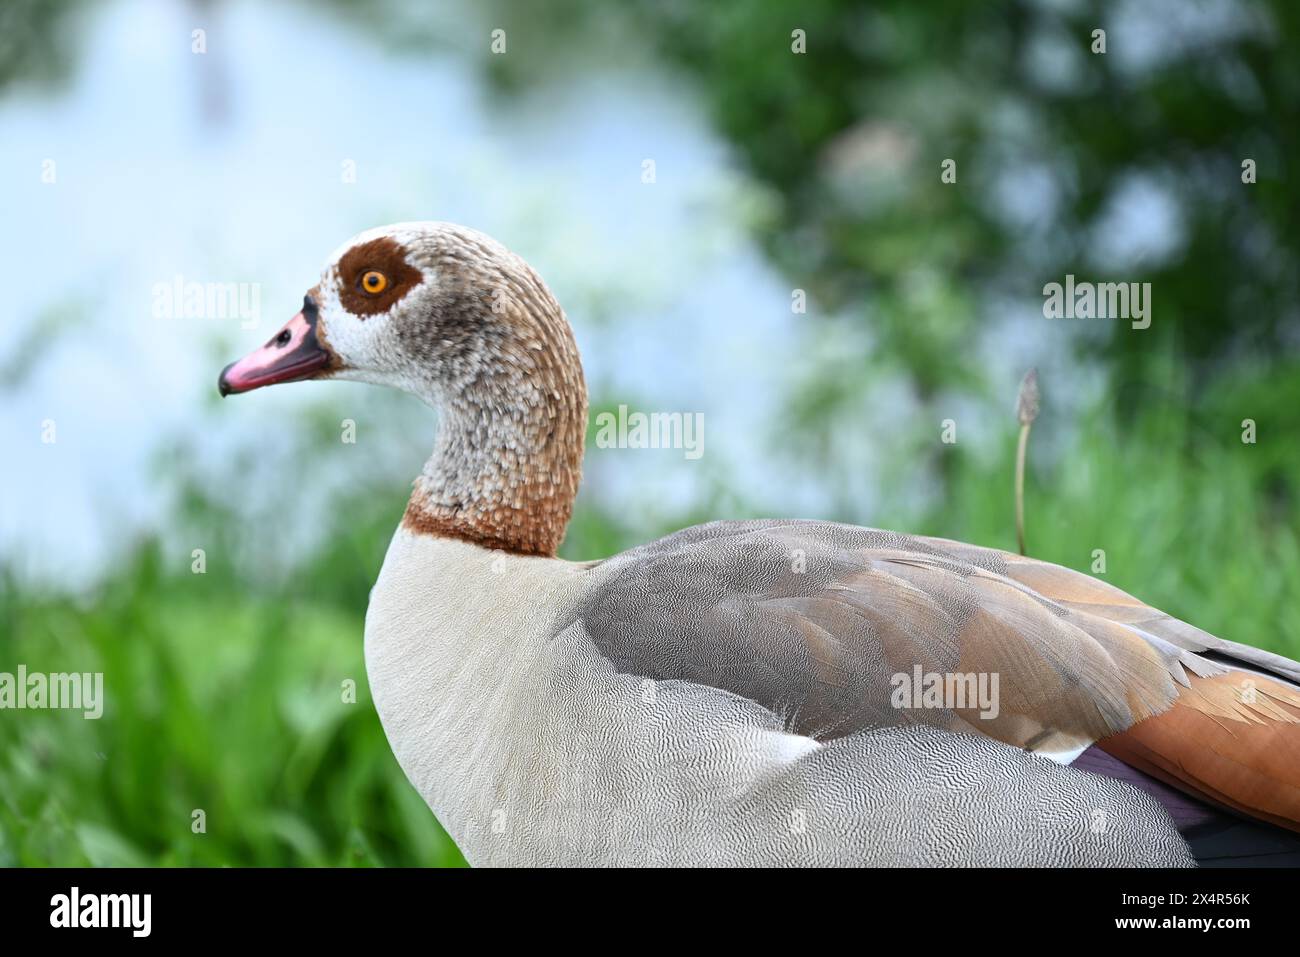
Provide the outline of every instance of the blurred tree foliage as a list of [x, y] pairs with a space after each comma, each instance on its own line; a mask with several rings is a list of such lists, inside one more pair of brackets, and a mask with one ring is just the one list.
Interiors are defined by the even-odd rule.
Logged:
[[14, 82], [29, 81], [49, 84], [68, 77], [76, 50], [70, 41], [74, 33], [71, 14], [85, 6], [85, 0], [5, 0], [0, 6], [0, 92]]
[[[826, 307], [870, 322], [879, 349], [906, 367], [922, 396], [971, 378], [965, 350], [976, 324], [991, 319], [988, 303], [1013, 302], [1040, 309], [1043, 285], [1073, 272], [1080, 280], [1152, 282], [1156, 320], [1140, 335], [1121, 322], [1100, 323], [1082, 342], [1117, 365], [1116, 381], [1135, 388], [1170, 350], [1195, 371], [1192, 382], [1300, 345], [1300, 118], [1300, 9], [1288, 0], [1215, 4], [1090, 2], [881, 2], [818, 0], [792, 5], [753, 0], [708, 4], [645, 0], [619, 5], [565, 1], [545, 4], [496, 3], [489, 21], [507, 28], [513, 42], [508, 56], [485, 56], [484, 64], [503, 90], [516, 90], [570, 68], [568, 52], [596, 37], [614, 60], [627, 48], [613, 37], [639, 37], [685, 75], [747, 172], [780, 197], [776, 214], [755, 229], [771, 260]], [[1160, 236], [1130, 249], [1124, 235], [1145, 211]], [[943, 160], [956, 160], [957, 183], [940, 183]], [[1242, 162], [1256, 161], [1257, 183], [1242, 183]], [[1091, 52], [1097, 28], [1106, 30], [1106, 53]], [[792, 53], [796, 29], [804, 32], [807, 53]], [[918, 279], [933, 294], [917, 295]]]

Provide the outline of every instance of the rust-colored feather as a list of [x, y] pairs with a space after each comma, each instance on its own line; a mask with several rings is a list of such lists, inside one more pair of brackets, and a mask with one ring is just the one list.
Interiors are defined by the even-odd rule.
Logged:
[[1167, 783], [1210, 802], [1300, 832], [1300, 694], [1295, 689], [1252, 672], [1232, 671], [1211, 678], [1194, 678], [1168, 711], [1139, 723], [1127, 731], [1102, 740], [1097, 745], [1120, 760]]

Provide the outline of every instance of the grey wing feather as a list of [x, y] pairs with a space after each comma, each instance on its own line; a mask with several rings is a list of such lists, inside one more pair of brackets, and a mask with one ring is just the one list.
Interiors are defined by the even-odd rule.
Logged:
[[[691, 528], [615, 557], [595, 570], [598, 583], [583, 606], [583, 621], [599, 651], [626, 673], [658, 679], [681, 679], [720, 688], [750, 698], [788, 719], [790, 729], [825, 740], [866, 728], [922, 723], [951, 728], [968, 728], [978, 709], [897, 708], [891, 698], [894, 676], [914, 672], [999, 674], [1001, 710], [993, 719], [980, 711], [979, 731], [1009, 743], [1069, 751], [1169, 707], [1186, 665], [1199, 672], [1218, 668], [1174, 641], [1142, 634], [1137, 628], [1054, 601], [1014, 577], [1002, 553], [828, 522], [718, 522]], [[1117, 590], [1111, 598], [1135, 601]]]

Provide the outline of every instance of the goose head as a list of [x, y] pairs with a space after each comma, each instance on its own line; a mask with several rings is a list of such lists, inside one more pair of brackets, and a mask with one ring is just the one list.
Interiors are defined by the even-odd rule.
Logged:
[[426, 533], [452, 535], [488, 546], [528, 554], [554, 554], [569, 518], [579, 479], [586, 420], [586, 390], [576, 346], [565, 315], [544, 283], [524, 260], [482, 233], [446, 222], [400, 223], [363, 232], [337, 249], [297, 314], [264, 345], [224, 368], [217, 384], [223, 397], [275, 384], [312, 379], [347, 379], [402, 389], [441, 410], [438, 446], [417, 482], [406, 515], [406, 526]]
[[354, 237], [334, 252], [317, 285], [307, 292], [301, 310], [260, 348], [224, 368], [218, 382], [222, 395], [236, 394], [279, 383], [326, 378], [348, 379], [399, 388], [435, 402], [453, 396], [483, 374], [481, 366], [531, 350], [536, 325], [559, 314], [558, 305], [525, 262], [489, 237], [449, 223], [405, 223], [369, 230]]

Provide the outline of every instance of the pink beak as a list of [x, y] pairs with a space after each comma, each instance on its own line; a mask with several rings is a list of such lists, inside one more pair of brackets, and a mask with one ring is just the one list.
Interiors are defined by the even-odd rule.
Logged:
[[243, 358], [228, 365], [220, 374], [218, 385], [222, 396], [250, 391], [263, 386], [312, 378], [334, 365], [334, 356], [321, 342], [317, 333], [318, 312], [315, 304], [309, 297], [304, 300], [303, 309], [263, 346]]

